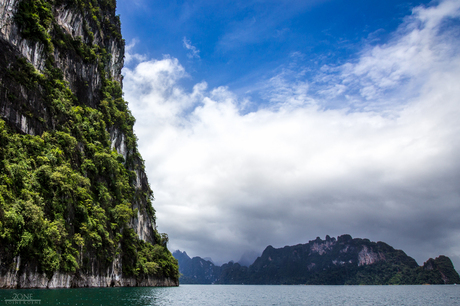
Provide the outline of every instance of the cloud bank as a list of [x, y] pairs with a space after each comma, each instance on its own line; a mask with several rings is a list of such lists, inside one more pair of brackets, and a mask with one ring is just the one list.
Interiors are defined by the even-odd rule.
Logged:
[[[460, 1], [444, 1], [435, 6], [415, 8], [386, 44], [366, 47], [354, 61], [338, 66], [324, 66], [309, 79], [298, 77], [306, 67], [286, 68], [263, 84], [253, 84], [266, 103], [257, 106], [255, 111], [247, 112], [248, 97], [237, 95], [225, 87], [208, 88], [205, 82], [198, 83], [189, 91], [179, 84], [188, 75], [176, 58], [168, 57], [158, 60], [143, 60], [133, 69], [124, 69], [124, 86], [125, 96], [137, 121], [135, 127], [151, 186], [155, 193], [155, 206], [160, 231], [169, 233], [171, 249], [181, 249], [193, 256], [211, 257], [218, 263], [239, 259], [245, 251], [262, 251], [268, 244], [277, 247], [306, 242], [319, 236], [348, 234], [387, 242], [395, 247], [403, 249], [421, 263], [428, 258], [444, 254], [452, 257], [458, 269], [460, 265], [460, 158], [460, 38]], [[126, 58], [141, 58], [134, 54]]]

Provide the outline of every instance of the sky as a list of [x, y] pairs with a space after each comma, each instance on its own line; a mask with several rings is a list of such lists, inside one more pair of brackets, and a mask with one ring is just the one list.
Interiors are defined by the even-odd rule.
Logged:
[[298, 0], [199, 0], [181, 1], [119, 0], [117, 12], [121, 17], [123, 37], [126, 41], [123, 93], [136, 120], [135, 131], [154, 195], [158, 229], [169, 234], [169, 249], [185, 251], [191, 256], [211, 257], [217, 264], [238, 260], [246, 252], [260, 253], [269, 245], [276, 247], [305, 243], [318, 237], [345, 235], [384, 242], [403, 250], [420, 264], [442, 254], [450, 257], [459, 271], [460, 264], [460, 1]]

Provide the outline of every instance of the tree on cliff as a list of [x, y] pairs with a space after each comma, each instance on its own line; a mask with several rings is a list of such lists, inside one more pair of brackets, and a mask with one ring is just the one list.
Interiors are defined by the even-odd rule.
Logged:
[[[0, 35], [0, 273], [0, 280], [9, 276], [15, 283], [22, 274], [26, 278], [35, 273], [50, 282], [56, 273], [65, 273], [71, 280], [66, 286], [95, 285], [124, 285], [123, 279], [135, 280], [125, 284], [136, 285], [151, 284], [150, 279], [169, 279], [171, 284], [178, 284], [178, 264], [166, 247], [167, 237], [156, 232], [155, 212], [151, 204], [153, 196], [144, 171], [143, 161], [137, 149], [137, 139], [133, 132], [134, 119], [122, 95], [121, 70], [123, 63], [124, 41], [121, 37], [119, 17], [115, 16], [116, 0], [19, 0], [0, 6], [0, 16], [8, 16], [2, 23]], [[103, 279], [99, 284], [88, 283], [91, 275]], [[0, 281], [0, 287], [13, 287], [19, 284]], [[39, 286], [31, 281], [30, 286]]]

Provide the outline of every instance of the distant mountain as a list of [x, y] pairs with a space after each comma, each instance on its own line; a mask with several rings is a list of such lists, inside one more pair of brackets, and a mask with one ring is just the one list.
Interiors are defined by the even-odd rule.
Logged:
[[249, 267], [260, 255], [262, 253], [258, 252], [252, 251], [247, 251], [241, 256], [240, 260], [237, 263], [243, 266]]
[[177, 259], [179, 264], [180, 282], [184, 284], [212, 284], [217, 282], [219, 277], [221, 268], [210, 261], [199, 257], [190, 258], [186, 252], [182, 252], [178, 250], [173, 252], [173, 256]]
[[325, 240], [318, 238], [307, 243], [276, 249], [269, 245], [264, 251], [248, 268], [237, 263], [230, 262], [219, 267], [198, 257], [191, 259], [183, 252], [177, 251], [172, 254], [179, 262], [179, 270], [181, 274], [180, 283], [225, 284], [328, 284], [332, 285], [385, 284], [447, 284], [460, 283], [460, 278], [449, 258], [441, 255], [435, 259], [430, 259], [420, 267], [415, 260], [407, 255], [401, 250], [397, 250], [383, 242], [372, 242], [368, 239], [353, 238], [349, 235], [341, 235], [337, 239], [326, 236]]

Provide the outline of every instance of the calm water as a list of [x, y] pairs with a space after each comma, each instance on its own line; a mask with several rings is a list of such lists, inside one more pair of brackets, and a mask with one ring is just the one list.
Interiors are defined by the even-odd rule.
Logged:
[[416, 306], [425, 305], [460, 305], [460, 286], [340, 286], [269, 286], [247, 285], [182, 285], [174, 288], [100, 288], [78, 289], [30, 290], [0, 290], [0, 305], [14, 304], [19, 305], [25, 305], [40, 302], [40, 305], [163, 305], [275, 305], [412, 305]]

